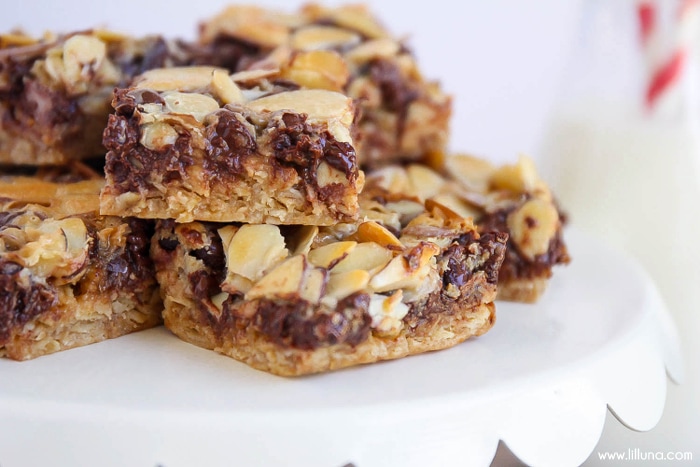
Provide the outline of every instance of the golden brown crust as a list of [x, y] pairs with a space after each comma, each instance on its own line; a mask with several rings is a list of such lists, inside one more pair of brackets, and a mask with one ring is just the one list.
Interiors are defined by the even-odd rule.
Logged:
[[243, 362], [254, 368], [283, 376], [296, 376], [336, 370], [353, 366], [400, 358], [421, 353], [449, 348], [466, 340], [486, 333], [495, 322], [495, 307], [493, 303], [485, 304], [478, 307], [465, 309], [453, 315], [440, 315], [429, 329], [421, 328], [415, 331], [404, 329], [396, 336], [388, 337], [372, 334], [364, 341], [356, 346], [341, 344], [309, 350], [281, 347], [251, 327], [234, 329], [220, 343], [202, 328], [196, 310], [166, 299], [166, 308], [164, 312], [165, 326], [186, 342], [218, 352]]
[[499, 282], [498, 290], [496, 299], [501, 300], [525, 303], [536, 303], [545, 291], [548, 284], [548, 278], [531, 278], [529, 279], [510, 279], [506, 281]]

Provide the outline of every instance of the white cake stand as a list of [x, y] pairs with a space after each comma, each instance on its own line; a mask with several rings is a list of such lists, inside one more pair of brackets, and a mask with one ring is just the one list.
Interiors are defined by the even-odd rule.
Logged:
[[673, 380], [682, 378], [678, 338], [652, 283], [636, 264], [576, 231], [566, 232], [574, 262], [558, 270], [543, 300], [536, 305], [498, 304], [498, 322], [490, 333], [449, 350], [312, 377], [289, 379], [262, 373], [230, 359], [181, 342], [161, 328], [27, 362], [0, 361], [0, 467], [45, 466], [306, 466], [339, 467], [351, 462], [358, 467], [417, 466], [488, 466], [501, 439], [521, 461], [534, 466], [572, 466], [581, 464], [593, 450], [603, 429], [607, 407], [628, 427], [639, 430], [651, 429], [662, 415], [667, 382], [666, 370]]

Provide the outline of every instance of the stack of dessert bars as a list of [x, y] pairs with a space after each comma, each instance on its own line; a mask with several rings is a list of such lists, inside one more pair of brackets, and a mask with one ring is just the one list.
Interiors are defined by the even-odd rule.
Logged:
[[307, 5], [292, 14], [250, 6], [232, 6], [201, 24], [196, 42], [152, 37], [134, 38], [98, 29], [35, 39], [19, 33], [0, 35], [0, 291], [0, 354], [19, 361], [111, 338], [160, 324], [185, 341], [232, 357], [253, 367], [281, 375], [309, 374], [446, 348], [490, 330], [495, 320], [494, 299], [535, 302], [543, 293], [554, 266], [570, 261], [562, 237], [562, 214], [528, 157], [501, 167], [465, 154], [446, 154], [452, 101], [436, 82], [426, 81], [406, 44], [394, 38], [365, 7]]

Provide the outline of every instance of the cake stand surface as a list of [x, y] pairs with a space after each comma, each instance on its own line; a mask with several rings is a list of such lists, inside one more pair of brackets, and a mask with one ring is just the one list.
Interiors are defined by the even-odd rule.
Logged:
[[594, 449], [602, 431], [608, 407], [624, 425], [637, 430], [651, 429], [662, 415], [668, 374], [674, 381], [682, 379], [682, 365], [676, 332], [651, 281], [636, 263], [575, 230], [565, 232], [574, 262], [558, 269], [543, 299], [535, 305], [497, 303], [498, 323], [488, 334], [447, 350], [315, 376], [292, 379], [261, 373], [233, 360], [179, 341], [163, 327], [26, 362], [0, 361], [0, 467], [19, 467], [40, 465], [75, 466], [310, 466], [339, 467], [352, 462], [356, 467], [417, 466], [489, 466], [500, 439], [526, 464], [537, 466], [579, 466]]

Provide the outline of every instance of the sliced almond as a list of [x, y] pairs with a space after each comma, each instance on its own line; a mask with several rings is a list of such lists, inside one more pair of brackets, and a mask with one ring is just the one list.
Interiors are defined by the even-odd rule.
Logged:
[[92, 73], [99, 68], [106, 56], [106, 44], [96, 37], [82, 34], [78, 34], [71, 37], [66, 41], [63, 48], [64, 76], [68, 83], [75, 83], [79, 81], [89, 79]]
[[167, 146], [175, 144], [179, 136], [176, 130], [170, 125], [166, 123], [156, 121], [156, 122], [144, 124], [141, 128], [142, 135], [141, 136], [140, 143], [145, 147], [152, 150], [159, 150]]
[[291, 234], [286, 236], [288, 247], [292, 255], [304, 255], [308, 254], [314, 241], [318, 234], [319, 230], [318, 226], [298, 226]]
[[291, 45], [294, 49], [307, 51], [314, 50], [324, 50], [350, 46], [359, 43], [361, 39], [357, 33], [336, 27], [330, 26], [314, 26], [305, 27], [295, 31], [291, 38]]
[[402, 321], [409, 311], [409, 307], [402, 302], [402, 292], [398, 290], [388, 297], [383, 295], [375, 294], [371, 295], [368, 311], [372, 319], [371, 327], [382, 333], [396, 333], [402, 329], [403, 325]]
[[272, 112], [283, 110], [306, 114], [311, 121], [319, 121], [324, 122], [334, 119], [339, 120], [347, 126], [351, 124], [354, 118], [354, 107], [351, 99], [338, 92], [314, 89], [283, 92], [253, 100], [247, 104], [250, 109], [257, 112], [267, 111]]
[[227, 8], [218, 15], [202, 25], [199, 38], [205, 43], [210, 43], [222, 36], [234, 37], [265, 48], [271, 48], [289, 42], [289, 28], [299, 22], [294, 16], [251, 5], [234, 5]]
[[324, 161], [319, 164], [317, 171], [317, 182], [319, 187], [325, 187], [335, 183], [344, 186], [349, 185], [349, 181], [345, 173], [334, 168]]
[[373, 274], [386, 266], [393, 257], [393, 253], [388, 249], [374, 242], [365, 242], [357, 244], [353, 250], [348, 253], [346, 257], [336, 264], [331, 270], [331, 274], [340, 274], [356, 270], [363, 270]]
[[318, 268], [308, 268], [306, 271], [302, 285], [300, 289], [300, 297], [310, 303], [315, 304], [319, 303], [326, 287], [327, 278], [328, 276], [326, 271]]
[[357, 31], [363, 35], [371, 39], [386, 37], [388, 35], [386, 31], [370, 13], [367, 7], [361, 4], [355, 4], [351, 5], [345, 5], [338, 8], [332, 9], [327, 12], [326, 16], [339, 26]]
[[281, 297], [282, 298], [288, 297], [294, 294], [299, 294], [304, 279], [306, 268], [306, 261], [304, 256], [294, 256], [287, 259], [266, 274], [258, 281], [254, 285], [245, 296], [245, 300], [253, 300], [263, 298]]
[[229, 294], [224, 292], [222, 292], [211, 297], [211, 301], [214, 306], [220, 312], [224, 311], [223, 310], [224, 302], [229, 298]]
[[491, 178], [496, 168], [489, 161], [465, 154], [455, 154], [445, 158], [446, 171], [457, 181], [468, 189], [473, 191], [484, 192], [488, 190]]
[[367, 221], [359, 225], [355, 235], [359, 242], [373, 242], [385, 247], [391, 247], [399, 249], [403, 249], [403, 245], [396, 236], [383, 226], [373, 221]]
[[416, 288], [420, 283], [431, 270], [430, 261], [432, 257], [439, 253], [439, 247], [431, 242], [422, 242], [418, 246], [413, 248], [408, 257], [400, 256], [395, 257], [387, 266], [375, 275], [370, 282], [370, 287], [377, 292], [384, 292], [401, 288]]
[[232, 272], [228, 272], [224, 280], [221, 285], [222, 291], [231, 294], [244, 294], [248, 292], [253, 286], [253, 282], [251, 280], [244, 277], [238, 274]]
[[169, 112], [174, 114], [189, 115], [193, 116], [198, 121], [203, 121], [206, 116], [220, 109], [219, 103], [211, 97], [206, 95], [195, 93], [186, 93], [174, 91], [168, 91], [161, 94], [165, 102], [165, 106]]
[[308, 255], [309, 261], [316, 266], [326, 268], [332, 268], [333, 266], [344, 258], [356, 247], [357, 243], [353, 241], [342, 241], [328, 244], [311, 250]]
[[386, 203], [385, 207], [389, 210], [400, 214], [401, 223], [405, 225], [421, 213], [425, 211], [425, 207], [423, 203], [411, 200], [399, 200]]
[[281, 73], [282, 77], [290, 80], [304, 87], [312, 89], [322, 89], [332, 91], [342, 91], [349, 78], [349, 71], [345, 61], [337, 52], [324, 50], [317, 50], [313, 51], [297, 53], [292, 59], [288, 66], [284, 67]]
[[411, 190], [411, 183], [405, 168], [397, 166], [389, 166], [384, 168], [373, 171], [369, 177], [372, 183], [377, 185], [393, 193], [409, 193]]
[[327, 295], [337, 300], [341, 300], [346, 297], [354, 293], [365, 289], [369, 283], [370, 277], [370, 273], [365, 270], [356, 269], [354, 270], [350, 270], [340, 273], [330, 275], [326, 289], [326, 295]]
[[[439, 205], [443, 208], [443, 212], [449, 212], [451, 218], [460, 218], [467, 219], [465, 218], [478, 219], [481, 215], [479, 210], [459, 197], [451, 193], [442, 193], [444, 194], [439, 194], [427, 201], [434, 203], [433, 206]], [[426, 206], [429, 204], [426, 201]]]
[[425, 200], [434, 196], [445, 186], [446, 182], [442, 176], [433, 170], [425, 166], [417, 164], [412, 164], [406, 169], [408, 178], [412, 189], [410, 193], [417, 196], [423, 200]]
[[284, 240], [277, 226], [265, 224], [245, 224], [238, 229], [232, 237], [226, 249], [227, 269], [230, 273], [236, 273], [254, 282], [288, 255]]
[[529, 259], [534, 260], [536, 256], [544, 254], [548, 251], [550, 244], [559, 228], [560, 223], [558, 211], [553, 204], [541, 199], [534, 198], [526, 202], [519, 208], [508, 216], [507, 223], [511, 237], [521, 253]]
[[503, 189], [517, 194], [533, 192], [537, 188], [539, 177], [534, 162], [527, 156], [521, 155], [515, 165], [504, 165], [496, 169], [493, 173], [491, 179], [491, 186], [497, 189]]
[[206, 90], [210, 85], [215, 71], [219, 70], [226, 73], [226, 69], [207, 66], [192, 66], [190, 67], [178, 67], [154, 69], [145, 72], [135, 79], [134, 84], [135, 89], [149, 89], [155, 91], [172, 91], [193, 92]]
[[364, 42], [351, 50], [346, 54], [346, 58], [357, 65], [361, 65], [374, 59], [381, 58], [385, 59], [396, 56], [400, 50], [400, 45], [397, 41], [387, 38], [381, 38]]
[[270, 69], [255, 69], [239, 71], [229, 76], [231, 80], [237, 83], [245, 83], [255, 81], [259, 81], [264, 78], [268, 78], [276, 75], [279, 73], [279, 69], [274, 68]]
[[241, 90], [231, 78], [226, 71], [218, 69], [213, 71], [211, 82], [211, 87], [214, 92], [224, 104], [241, 103], [245, 101], [244, 95]]

